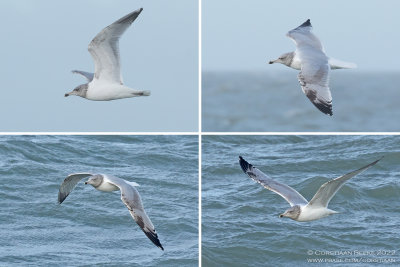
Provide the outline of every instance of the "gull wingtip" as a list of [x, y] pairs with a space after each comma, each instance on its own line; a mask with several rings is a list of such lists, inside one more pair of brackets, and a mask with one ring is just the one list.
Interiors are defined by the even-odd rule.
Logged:
[[140, 14], [143, 10], [143, 8], [141, 7], [136, 10], [131, 13], [136, 13]]
[[381, 156], [381, 157], [371, 163], [367, 165], [369, 167], [374, 165], [384, 158], [384, 156]]
[[307, 27], [312, 27], [310, 19], [307, 19], [306, 21], [299, 26], [298, 26], [297, 30], [298, 28]]
[[57, 201], [59, 205], [60, 204], [64, 201], [66, 197], [64, 197], [60, 194], [59, 193]]
[[252, 165], [247, 162], [247, 161], [242, 158], [244, 157], [239, 156], [239, 163], [243, 172], [248, 173], [246, 172], [252, 168]]
[[378, 162], [384, 158], [384, 155], [382, 156], [373, 163], [374, 164]]
[[307, 19], [303, 24], [302, 26], [312, 26], [311, 23], [310, 19]]

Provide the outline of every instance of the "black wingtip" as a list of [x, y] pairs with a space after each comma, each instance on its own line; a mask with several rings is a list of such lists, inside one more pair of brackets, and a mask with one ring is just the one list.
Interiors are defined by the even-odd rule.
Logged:
[[332, 109], [332, 105], [329, 103], [313, 102], [312, 102], [315, 106], [316, 107], [322, 112], [327, 115], [332, 116], [333, 114]]
[[59, 191], [58, 198], [58, 204], [60, 204], [65, 200], [68, 195], [61, 194]]
[[384, 156], [381, 156], [379, 159], [371, 163], [370, 165], [374, 165], [378, 162], [384, 158]]
[[164, 251], [164, 249], [160, 242], [158, 238], [158, 235], [155, 233], [149, 232], [143, 229], [142, 229], [145, 234], [153, 243], [155, 245], [160, 248], [160, 249]]
[[358, 169], [355, 171], [353, 172], [358, 172], [363, 171], [367, 169], [372, 166], [373, 166], [377, 163], [382, 159], [385, 157], [383, 156], [377, 160], [373, 161], [375, 162], [370, 163], [367, 165]]
[[239, 157], [239, 163], [243, 171], [243, 172], [247, 173], [247, 169], [248, 170], [252, 168], [252, 165], [250, 164], [240, 156]]
[[309, 18], [308, 20], [304, 22], [304, 23], [299, 26], [300, 27], [307, 27], [312, 26]]

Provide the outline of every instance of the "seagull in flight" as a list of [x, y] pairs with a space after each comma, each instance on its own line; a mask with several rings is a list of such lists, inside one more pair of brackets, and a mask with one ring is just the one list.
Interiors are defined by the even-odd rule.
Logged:
[[346, 181], [376, 164], [381, 158], [361, 168], [331, 180], [322, 185], [309, 202], [298, 192], [290, 186], [280, 183], [272, 179], [251, 164], [250, 164], [239, 155], [239, 163], [243, 171], [252, 179], [260, 184], [267, 189], [276, 193], [282, 197], [292, 206], [279, 216], [282, 217], [286, 217], [300, 222], [317, 220], [328, 216], [339, 212], [337, 212], [328, 208], [329, 202]]
[[146, 213], [143, 206], [140, 195], [135, 186], [139, 186], [137, 183], [128, 181], [111, 175], [86, 173], [75, 173], [69, 175], [61, 184], [58, 195], [58, 201], [60, 205], [63, 202], [75, 187], [79, 181], [84, 178], [89, 177], [85, 184], [91, 184], [96, 190], [108, 192], [121, 190], [121, 199], [128, 209], [132, 217], [136, 222], [148, 238], [158, 247], [162, 250], [164, 249], [160, 242], [157, 234], [155, 228]]
[[269, 61], [269, 64], [280, 63], [292, 68], [299, 70], [298, 79], [304, 93], [315, 106], [323, 113], [331, 116], [333, 115], [332, 108], [332, 98], [329, 86], [330, 69], [344, 69], [357, 68], [356, 64], [342, 61], [333, 58], [329, 58], [325, 53], [324, 49], [319, 39], [310, 31], [313, 29], [309, 18], [308, 20], [298, 27], [288, 32], [287, 36], [295, 42], [296, 46], [296, 50], [293, 52], [286, 53], [280, 56], [278, 59]]
[[90, 43], [88, 49], [95, 63], [95, 73], [91, 73], [77, 70], [72, 71], [73, 73], [82, 75], [87, 79], [87, 83], [78, 86], [72, 91], [65, 94], [65, 97], [73, 95], [79, 96], [90, 100], [99, 101], [103, 101], [142, 96], [149, 96], [151, 91], [142, 91], [132, 89], [124, 85], [120, 71], [120, 63], [119, 40], [121, 36], [126, 30], [135, 20], [144, 8], [140, 8], [121, 18], [105, 28], [99, 33], [94, 38]]

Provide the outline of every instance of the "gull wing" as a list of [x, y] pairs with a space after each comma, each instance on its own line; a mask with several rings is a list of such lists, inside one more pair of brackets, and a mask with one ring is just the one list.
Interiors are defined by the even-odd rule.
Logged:
[[374, 165], [383, 158], [383, 157], [359, 169], [329, 181], [323, 184], [316, 193], [310, 201], [308, 205], [312, 206], [313, 207], [327, 207], [329, 203], [332, 198], [336, 193], [343, 185], [345, 182], [358, 174], [366, 170], [370, 167]]
[[141, 198], [138, 191], [124, 180], [113, 176], [107, 176], [109, 182], [120, 188], [121, 194], [121, 198], [122, 202], [126, 205], [131, 215], [136, 222], [145, 234], [155, 245], [163, 250], [164, 249], [159, 240], [155, 228], [152, 223], [150, 219], [147, 215], [143, 207], [142, 203]]
[[88, 82], [91, 82], [93, 80], [94, 74], [95, 73], [84, 72], [86, 71], [73, 70], [72, 73], [77, 74], [79, 74], [83, 76], [87, 79]]
[[300, 205], [305, 205], [309, 202], [299, 193], [294, 189], [289, 186], [280, 183], [275, 181], [270, 178], [265, 174], [246, 161], [239, 155], [239, 163], [242, 169], [250, 178], [264, 186], [267, 189], [272, 191], [276, 193], [285, 199], [291, 206]]
[[290, 38], [296, 43], [297, 47], [302, 46], [310, 46], [314, 48], [322, 51], [324, 50], [322, 44], [318, 38], [311, 32], [312, 28], [312, 26], [310, 22], [310, 19], [309, 19], [301, 25], [294, 29], [288, 32], [287, 35]]
[[298, 79], [302, 89], [304, 93], [308, 98], [319, 110], [325, 114], [332, 116], [333, 115], [332, 108], [332, 98], [329, 86], [329, 78], [330, 68], [327, 60], [320, 61], [305, 54], [300, 57], [302, 62], [301, 67], [301, 71], [298, 75]]
[[288, 32], [287, 36], [291, 38], [296, 44], [296, 53], [301, 62], [301, 71], [298, 76], [298, 79], [304, 93], [315, 106], [322, 112], [331, 116], [333, 115], [332, 110], [332, 98], [329, 86], [330, 67], [328, 61], [328, 57], [325, 55], [323, 47], [319, 39], [311, 32], [312, 26], [309, 19], [298, 27]]
[[75, 173], [67, 176], [67, 178], [65, 178], [60, 187], [58, 195], [58, 201], [60, 205], [75, 187], [78, 182], [84, 178], [90, 176], [94, 175], [90, 173]]
[[89, 45], [88, 49], [94, 60], [95, 66], [95, 78], [112, 83], [118, 83], [123, 84], [120, 72], [120, 64], [119, 41], [120, 37], [139, 15], [144, 8], [140, 8], [128, 14], [105, 28], [99, 33], [96, 36]]
[[[311, 32], [312, 26], [309, 19], [298, 27], [288, 32], [287, 35], [290, 38], [297, 44], [297, 48], [307, 46], [312, 47], [315, 49], [320, 50], [324, 53], [324, 49], [321, 42], [316, 35]], [[329, 58], [329, 64], [332, 69], [344, 69], [355, 68], [358, 66], [354, 63], [346, 62], [332, 58]]]

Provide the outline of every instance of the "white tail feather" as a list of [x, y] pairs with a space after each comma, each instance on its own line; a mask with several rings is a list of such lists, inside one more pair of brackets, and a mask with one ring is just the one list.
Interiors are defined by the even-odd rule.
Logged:
[[143, 96], [150, 96], [151, 95], [151, 91], [142, 91], [139, 93]]
[[137, 186], [135, 187], [141, 186], [135, 182], [126, 181], [125, 179], [125, 182], [132, 186]]
[[342, 61], [337, 59], [331, 58], [329, 58], [329, 64], [331, 69], [350, 69], [357, 68], [357, 65], [355, 63], [347, 62]]

